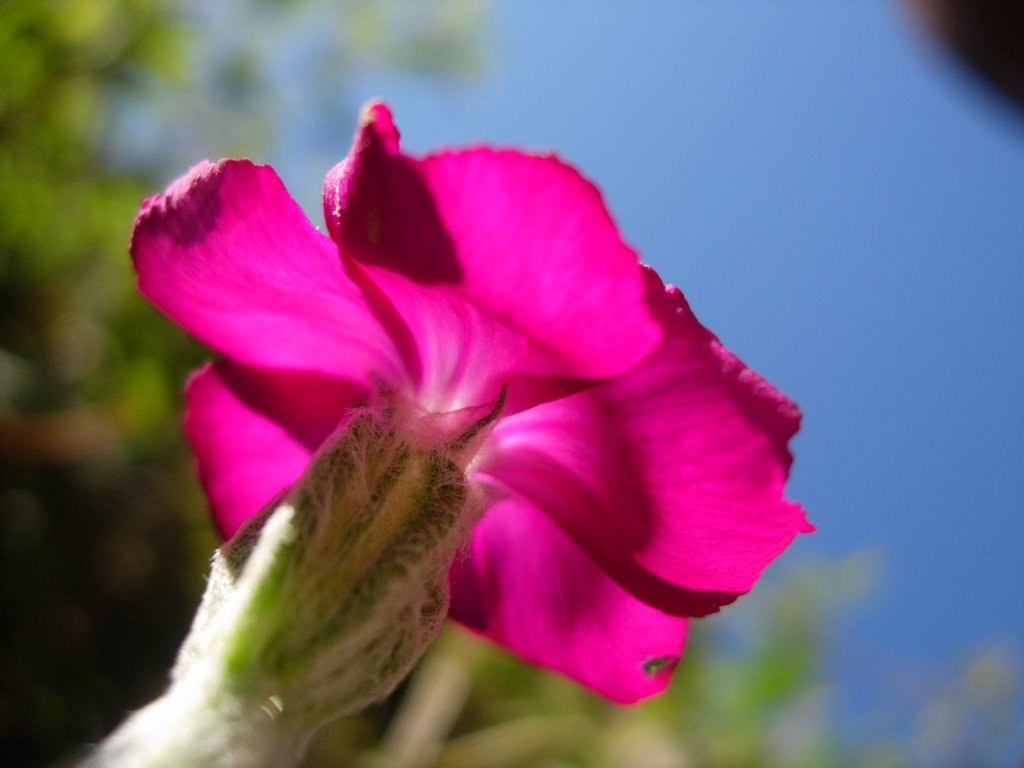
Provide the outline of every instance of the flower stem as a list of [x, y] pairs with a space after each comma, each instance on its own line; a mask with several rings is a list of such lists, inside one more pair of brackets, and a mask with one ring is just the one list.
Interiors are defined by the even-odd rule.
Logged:
[[309, 738], [326, 720], [355, 713], [386, 696], [405, 677], [440, 631], [448, 606], [448, 569], [484, 506], [471, 490], [465, 472], [477, 437], [498, 416], [502, 399], [455, 434], [439, 427], [447, 422], [428, 414], [418, 421], [394, 408], [358, 409], [320, 450], [285, 499], [253, 518], [214, 555], [206, 592], [172, 673], [172, 685], [164, 696], [133, 715], [83, 763], [90, 768], [154, 768], [190, 766], [221, 768], [286, 768], [299, 762]]
[[281, 722], [273, 703], [258, 708], [219, 689], [214, 682], [200, 680], [197, 675], [175, 683], [163, 696], [135, 713], [118, 728], [83, 764], [89, 768], [179, 768], [186, 766], [217, 768], [288, 768], [298, 764], [314, 729], [294, 730]]

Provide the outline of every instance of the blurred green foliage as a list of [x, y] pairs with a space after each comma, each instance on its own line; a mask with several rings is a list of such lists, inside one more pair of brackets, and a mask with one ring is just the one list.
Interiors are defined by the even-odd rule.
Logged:
[[[104, 732], [126, 708], [158, 690], [203, 578], [193, 551], [206, 551], [213, 541], [200, 521], [201, 505], [176, 424], [180, 404], [176, 385], [202, 355], [182, 334], [170, 331], [134, 294], [126, 243], [134, 213], [150, 182], [110, 170], [100, 151], [112, 99], [116, 91], [129, 89], [136, 72], [171, 73], [175, 36], [165, 1], [17, 0], [0, 4], [0, 66], [5, 82], [0, 94], [0, 416], [0, 624], [0, 736], [4, 766], [39, 765]], [[207, 541], [199, 548], [190, 538], [197, 530]]]
[[614, 705], [558, 676], [533, 668], [463, 630], [449, 626], [405, 687], [391, 701], [359, 718], [328, 725], [313, 746], [305, 768], [345, 765], [357, 768], [732, 768], [977, 768], [1002, 766], [1018, 734], [1011, 712], [1021, 685], [1018, 663], [1007, 649], [987, 648], [948, 675], [916, 714], [908, 739], [874, 738], [859, 744], [840, 720], [837, 693], [824, 682], [824, 656], [840, 617], [869, 591], [877, 563], [862, 554], [833, 563], [808, 563], [769, 585], [759, 585], [756, 600], [743, 600], [722, 614], [692, 623], [687, 648], [666, 694], [627, 708]]
[[[265, 65], [263, 52], [301, 10], [331, 33], [323, 55], [340, 65], [330, 80], [338, 85], [375, 36], [409, 59], [379, 64], [449, 73], [479, 66], [468, 38], [479, 18], [479, 2], [446, 2], [420, 14], [415, 28], [397, 24], [398, 6], [391, 4], [266, 1], [253, 4], [224, 3], [216, 24], [219, 4], [165, 0], [4, 0], [0, 5], [0, 384], [0, 764], [12, 768], [49, 764], [109, 732], [132, 709], [158, 694], [201, 592], [207, 560], [216, 543], [180, 431], [181, 383], [207, 354], [137, 296], [126, 246], [139, 202], [206, 153], [272, 151], [280, 109], [266, 91], [287, 89]], [[342, 148], [355, 120], [346, 114], [336, 137]], [[322, 104], [337, 111], [346, 94], [341, 88]]]
[[[140, 201], [204, 155], [270, 154], [280, 149], [282, 120], [308, 124], [297, 135], [339, 155], [355, 120], [345, 79], [363, 65], [459, 78], [482, 68], [484, 0], [455, 0], [426, 4], [386, 0], [223, 0], [3, 0], [0, 4], [0, 461], [0, 766], [69, 765], [86, 744], [107, 734], [126, 714], [158, 694], [198, 601], [214, 537], [179, 428], [182, 381], [207, 354], [137, 296], [126, 245]], [[556, 676], [529, 667], [460, 630], [448, 630], [412, 679], [382, 706], [326, 728], [309, 756], [309, 768], [342, 764], [366, 768], [572, 766], [744, 768], [748, 766], [981, 766], [1015, 737], [1006, 702], [1021, 692], [1014, 659], [995, 649], [978, 656], [919, 712], [912, 744], [846, 744], [830, 710], [834, 694], [820, 682], [823, 653], [836, 612], [871, 568], [855, 561], [811, 567], [722, 616], [697, 624], [668, 694], [636, 707], [616, 708]]]

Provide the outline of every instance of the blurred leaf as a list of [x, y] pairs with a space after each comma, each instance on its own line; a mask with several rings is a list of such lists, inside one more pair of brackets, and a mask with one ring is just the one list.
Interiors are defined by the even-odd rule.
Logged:
[[[330, 33], [303, 58], [310, 33], [344, 26], [355, 5], [317, 0], [205, 3], [200, 0], [4, 0], [0, 8], [0, 207], [0, 451], [0, 646], [0, 764], [13, 768], [43, 765], [110, 730], [125, 713], [158, 693], [195, 606], [215, 538], [181, 433], [182, 385], [189, 371], [209, 354], [139, 298], [126, 246], [140, 201], [206, 154], [272, 152], [285, 118], [352, 124], [344, 83], [359, 55]], [[451, 70], [430, 60], [474, 45], [473, 21], [459, 15], [431, 23], [434, 47], [413, 64], [434, 73]], [[333, 76], [328, 99], [316, 85], [327, 71]], [[382, 49], [394, 48], [382, 27], [374, 32]]]

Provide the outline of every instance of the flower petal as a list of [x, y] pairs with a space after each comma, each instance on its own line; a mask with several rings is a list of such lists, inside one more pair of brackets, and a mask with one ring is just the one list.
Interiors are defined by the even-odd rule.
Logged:
[[142, 293], [194, 336], [237, 361], [259, 366], [317, 371], [365, 381], [373, 377], [394, 383], [404, 376], [400, 355], [363, 294], [345, 272], [335, 244], [313, 227], [272, 169], [243, 160], [225, 160], [216, 164], [200, 163], [160, 195], [147, 199], [136, 221], [131, 248]]
[[368, 107], [349, 156], [326, 176], [323, 203], [329, 231], [345, 252], [364, 264], [371, 275], [390, 270], [425, 286], [447, 286], [531, 342], [545, 362], [534, 362], [532, 373], [599, 378], [623, 371], [644, 356], [660, 339], [660, 328], [645, 305], [643, 279], [636, 255], [621, 239], [596, 187], [554, 157], [482, 148], [461, 152], [446, 152], [417, 160], [399, 153], [398, 135], [386, 106], [378, 103]]
[[475, 530], [468, 557], [453, 565], [451, 616], [530, 661], [563, 673], [594, 690], [620, 703], [632, 702], [663, 690], [682, 651], [686, 633], [686, 619], [669, 616], [641, 602], [621, 588], [549, 519], [524, 500], [512, 498], [493, 504]]
[[[445, 286], [425, 287], [396, 274], [381, 271], [375, 277], [376, 284], [403, 319], [403, 326], [415, 347], [416, 375], [412, 395], [424, 409], [435, 412], [446, 412], [470, 406], [492, 403], [504, 384], [533, 366], [526, 360], [531, 354], [529, 341]], [[514, 387], [518, 399], [519, 387]]]
[[698, 616], [712, 612], [748, 590], [769, 562], [799, 533], [812, 530], [799, 506], [783, 499], [783, 489], [791, 459], [786, 443], [799, 426], [799, 413], [793, 404], [728, 352], [696, 320], [677, 289], [669, 288], [662, 308], [667, 337], [649, 357], [628, 372], [560, 400], [547, 403], [501, 420], [476, 466], [482, 481], [494, 481], [530, 500], [629, 591], [658, 608], [677, 615]]
[[199, 477], [209, 497], [217, 528], [228, 539], [246, 519], [288, 488], [301, 474], [315, 449], [337, 428], [347, 408], [361, 400], [366, 394], [361, 386], [311, 373], [257, 370], [223, 361], [205, 366], [192, 376], [186, 390], [186, 433], [196, 455]]

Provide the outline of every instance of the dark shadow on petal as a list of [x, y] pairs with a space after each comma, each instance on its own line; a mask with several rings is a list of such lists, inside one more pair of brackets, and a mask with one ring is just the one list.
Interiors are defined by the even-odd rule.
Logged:
[[342, 261], [346, 276], [359, 288], [368, 306], [377, 320], [387, 331], [395, 346], [410, 377], [414, 389], [418, 389], [424, 378], [423, 361], [414, 334], [386, 294], [354, 259], [340, 251], [339, 257]]
[[587, 379], [579, 377], [561, 376], [548, 376], [516, 373], [508, 378], [508, 393], [503, 414], [509, 416], [543, 403], [561, 399], [593, 387], [600, 383], [601, 379]]
[[450, 593], [449, 615], [468, 627], [482, 632], [487, 630], [490, 622], [490, 617], [488, 613], [489, 597], [484, 592], [481, 582], [487, 572], [475, 562], [472, 553], [468, 552], [458, 554], [449, 571]]
[[[612, 499], [599, 499], [585, 483], [569, 475], [541, 451], [523, 446], [517, 448], [513, 456], [502, 463], [501, 472], [492, 474], [511, 494], [520, 496], [539, 509], [624, 589], [643, 602], [671, 615], [686, 617], [701, 617], [715, 612], [738, 598], [738, 592], [690, 589], [659, 577], [637, 563], [633, 556], [644, 549], [653, 533], [654, 514], [658, 501], [650, 497], [640, 479], [642, 475], [638, 462], [642, 460], [623, 442], [608, 447], [615, 452], [604, 457], [607, 470], [618, 476], [614, 484], [630, 490]], [[631, 511], [628, 526], [620, 525], [613, 539], [598, 532], [612, 523], [600, 512], [608, 503]]]
[[314, 451], [332, 434], [351, 407], [366, 403], [369, 394], [364, 386], [350, 381], [313, 372], [274, 370], [255, 368], [222, 359], [213, 365], [223, 380], [246, 406], [278, 424], [308, 450]]
[[463, 278], [463, 271], [458, 261], [454, 242], [441, 219], [430, 190], [410, 158], [390, 153], [372, 126], [367, 126], [365, 142], [357, 142], [338, 183], [345, 187], [337, 218], [331, 223], [332, 211], [327, 213], [332, 233], [345, 251], [362, 263], [384, 267], [422, 284], [459, 283]]
[[163, 195], [155, 195], [145, 200], [135, 223], [135, 232], [142, 232], [155, 237], [167, 237], [180, 245], [193, 245], [203, 242], [216, 225], [223, 208], [220, 192], [225, 176], [223, 171], [226, 161], [215, 164], [205, 161], [196, 166], [185, 176], [173, 183]]

